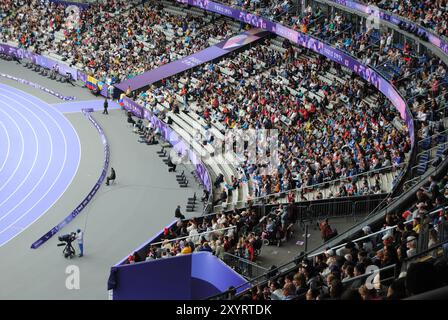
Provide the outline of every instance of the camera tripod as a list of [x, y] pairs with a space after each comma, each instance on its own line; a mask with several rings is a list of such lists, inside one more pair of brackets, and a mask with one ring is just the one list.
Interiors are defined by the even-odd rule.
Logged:
[[75, 254], [75, 250], [72, 245], [70, 241], [68, 244], [67, 242], [64, 248], [63, 253], [63, 254], [65, 258], [67, 258], [71, 259]]

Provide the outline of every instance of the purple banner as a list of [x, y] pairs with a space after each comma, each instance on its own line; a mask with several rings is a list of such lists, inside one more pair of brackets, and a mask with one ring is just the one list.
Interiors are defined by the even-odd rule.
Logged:
[[132, 91], [136, 90], [156, 82], [200, 65], [227, 54], [255, 41], [267, 35], [267, 32], [259, 29], [253, 29], [251, 30], [225, 40], [213, 46], [209, 47], [194, 54], [172, 62], [124, 81], [115, 86], [117, 88], [125, 92], [130, 87]]
[[85, 198], [66, 218], [44, 235], [41, 237], [31, 245], [31, 249], [36, 249], [39, 247], [60, 231], [60, 230], [72, 221], [79, 215], [88, 204], [95, 195], [99, 189], [103, 182], [107, 174], [108, 166], [109, 168], [110, 154], [109, 145], [106, 137], [102, 128], [91, 115], [87, 110], [83, 110], [84, 115], [91, 121], [96, 128], [100, 135], [103, 144], [104, 152], [104, 157], [105, 157], [102, 171], [100, 176], [98, 180], [94, 186]]
[[149, 119], [146, 117], [144, 117], [144, 108], [135, 102], [131, 99], [125, 96], [122, 99], [123, 108], [130, 112], [135, 116], [142, 119], [144, 118]]
[[195, 152], [191, 150], [189, 145], [180, 137], [177, 134], [177, 133], [166, 124], [154, 115], [147, 109], [141, 106], [134, 101], [125, 96], [122, 99], [122, 105], [124, 109], [131, 112], [135, 116], [146, 119], [152, 123], [153, 127], [159, 129], [163, 138], [173, 146], [173, 147], [178, 153], [187, 154], [191, 162], [195, 167], [197, 173], [206, 190], [210, 192], [212, 191], [212, 183], [208, 172], [205, 166]]
[[[353, 71], [372, 84], [388, 98], [397, 109], [408, 128], [411, 141], [414, 143], [414, 127], [412, 115], [408, 109], [406, 104], [402, 97], [391, 84], [378, 73], [371, 68], [364, 65], [356, 59], [313, 37], [291, 29], [265, 18], [217, 3], [206, 0], [176, 0], [177, 2], [198, 7], [202, 9], [224, 15], [249, 24], [258, 28], [263, 28], [282, 37], [289, 39], [292, 42], [309, 49], [319, 54], [323, 55], [329, 59]], [[353, 5], [359, 10], [364, 10], [361, 6]], [[345, 6], [349, 1], [335, 1], [338, 3], [343, 2]]]
[[109, 95], [109, 90], [108, 92], [109, 85], [105, 84], [104, 84], [100, 92], [100, 94], [104, 97], [108, 97]]
[[9, 45], [4, 44], [0, 44], [0, 54], [4, 54], [15, 57], [21, 59], [25, 59], [29, 60], [33, 63], [40, 66], [48, 69], [52, 69], [56, 65], [57, 65], [59, 73], [60, 74], [65, 76], [68, 73], [70, 73], [73, 79], [76, 80], [78, 79], [78, 70], [77, 70], [59, 62], [57, 62], [51, 59], [28, 51], [24, 49], [16, 48]]

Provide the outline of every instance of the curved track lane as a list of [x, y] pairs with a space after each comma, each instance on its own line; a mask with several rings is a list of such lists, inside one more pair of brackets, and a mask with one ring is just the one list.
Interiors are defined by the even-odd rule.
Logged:
[[80, 160], [81, 150], [79, 139], [75, 130], [70, 123], [58, 110], [39, 99], [15, 88], [0, 84], [0, 247], [29, 226], [46, 212], [59, 198], [69, 186], [77, 171]]

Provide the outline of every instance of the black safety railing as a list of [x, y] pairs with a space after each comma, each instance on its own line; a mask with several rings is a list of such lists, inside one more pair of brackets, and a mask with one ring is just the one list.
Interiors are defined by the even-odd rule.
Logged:
[[[264, 196], [256, 197], [251, 197], [245, 200], [236, 202], [242, 205], [238, 207], [243, 207], [249, 204], [267, 204], [277, 200], [286, 199], [287, 195], [294, 192], [295, 201], [298, 201], [297, 197], [300, 195], [305, 195], [317, 190], [325, 191], [332, 187], [337, 187], [345, 183], [352, 182], [356, 182], [361, 180], [364, 178], [368, 178], [378, 174], [396, 173], [397, 176], [401, 174], [401, 171], [406, 169], [408, 163], [405, 162], [398, 165], [394, 165], [371, 170], [367, 172], [362, 173], [347, 177], [340, 178], [320, 183], [305, 186], [276, 193], [272, 193]], [[227, 205], [218, 205], [214, 207], [214, 211], [218, 211]], [[335, 193], [332, 198], [336, 198], [338, 197]], [[393, 184], [390, 188], [386, 189], [393, 189]], [[396, 183], [399, 181], [392, 181]]]
[[227, 265], [240, 274], [248, 280], [251, 281], [254, 279], [258, 279], [268, 271], [268, 269], [261, 266], [243, 257], [242, 257], [225, 252], [222, 259]]

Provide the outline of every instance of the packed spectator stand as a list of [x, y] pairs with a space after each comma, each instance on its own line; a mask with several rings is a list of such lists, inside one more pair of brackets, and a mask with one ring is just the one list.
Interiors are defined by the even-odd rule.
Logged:
[[[200, 11], [187, 11], [165, 7], [158, 1], [146, 1], [142, 6], [141, 1], [111, 1], [94, 5], [80, 12], [79, 17], [72, 18], [72, 12], [66, 12], [64, 5], [53, 3], [47, 6], [36, 0], [20, 2], [14, 8], [5, 7], [12, 13], [3, 20], [0, 40], [16, 43], [20, 46], [65, 62], [93, 76], [99, 81], [109, 84], [116, 83], [210, 46], [209, 39], [223, 39], [232, 35], [232, 31], [227, 25], [224, 19], [209, 17]], [[50, 16], [44, 23], [38, 20], [43, 16]]]
[[[328, 193], [327, 197], [365, 194], [380, 191], [382, 183], [377, 183], [378, 179], [371, 179], [365, 184], [355, 184], [357, 175], [370, 171], [398, 168], [405, 160], [405, 153], [410, 150], [410, 142], [406, 138], [406, 132], [395, 110], [362, 81], [351, 79], [333, 64], [311, 54], [294, 51], [295, 57], [285, 60], [283, 54], [268, 47], [256, 46], [232, 58], [225, 59], [216, 64], [209, 64], [187, 76], [173, 79], [162, 86], [150, 88], [147, 92], [140, 94], [140, 101], [171, 117], [176, 124], [177, 118], [169, 110], [185, 118], [179, 110], [183, 110], [182, 98], [188, 100], [188, 111], [204, 119], [207, 126], [199, 135], [198, 141], [208, 140], [210, 144], [209, 131], [219, 139], [216, 129], [248, 129], [275, 128], [280, 130], [279, 141], [286, 141], [280, 150], [281, 165], [280, 175], [262, 175], [260, 170], [250, 164], [248, 158], [241, 160], [245, 175], [250, 181], [251, 197], [263, 197], [267, 195], [324, 183], [329, 181], [353, 177], [353, 181], [347, 181], [348, 190], [343, 184], [340, 190], [336, 189]], [[324, 143], [307, 143], [305, 138], [310, 134]], [[341, 131], [339, 138], [331, 139], [332, 134]], [[383, 108], [368, 108], [378, 102]], [[360, 110], [356, 116], [352, 116], [351, 110]], [[167, 108], [159, 108], [161, 100]], [[273, 110], [273, 105], [283, 106]], [[195, 127], [186, 129], [195, 132]], [[258, 119], [254, 113], [262, 114]], [[288, 149], [296, 152], [287, 154]], [[336, 94], [343, 91], [342, 97]], [[349, 128], [359, 127], [358, 131]], [[384, 141], [377, 140], [380, 135]], [[367, 155], [362, 159], [361, 154]]]
[[[214, 154], [214, 142], [222, 137], [225, 129], [278, 129], [283, 143], [279, 151], [281, 162], [276, 171], [265, 175], [249, 162], [247, 155], [232, 155], [232, 165], [214, 162], [216, 194], [227, 193], [217, 201], [219, 213], [198, 220], [180, 221], [172, 228], [166, 229], [159, 246], [151, 246], [144, 255], [130, 256], [129, 263], [200, 251], [210, 251], [223, 259], [225, 251], [253, 262], [261, 247], [262, 233], [274, 219], [257, 216], [246, 204], [257, 198], [268, 199], [269, 195], [297, 191], [288, 201], [362, 195], [391, 191], [399, 171], [408, 164], [411, 147], [406, 128], [389, 101], [364, 81], [348, 73], [338, 65], [280, 38], [266, 38], [250, 48], [150, 87], [135, 95], [136, 100], [164, 119], [172, 119], [172, 125], [188, 141], [196, 141], [198, 148]], [[446, 277], [447, 232], [446, 195], [447, 177], [431, 177], [428, 188], [416, 192], [417, 201], [404, 212], [395, 212], [385, 215], [384, 224], [363, 227], [363, 238], [349, 241], [342, 247], [329, 248], [318, 255], [297, 258], [297, 269], [280, 276], [271, 276], [269, 281], [254, 287], [240, 298], [253, 300], [330, 299], [400, 299], [448, 284]], [[61, 37], [58, 27], [64, 23], [64, 10], [56, 5], [40, 8], [38, 1], [19, 1], [14, 4], [3, 0], [0, 14], [14, 19], [2, 18], [0, 40], [19, 40], [22, 47], [57, 55], [106, 82], [114, 83], [205, 48], [210, 35], [220, 40], [237, 33], [236, 25], [221, 18], [217, 24], [209, 23], [217, 18], [192, 9], [188, 13], [154, 1], [135, 7], [124, 1], [116, 1], [95, 13], [95, 7], [82, 13], [80, 27]], [[410, 43], [396, 44], [391, 34], [369, 29], [358, 30], [341, 14], [328, 15], [310, 6], [301, 17], [290, 13], [291, 1], [247, 1], [231, 0], [222, 2], [277, 19], [286, 25], [319, 38], [373, 67], [398, 88], [407, 101], [416, 119], [418, 139], [413, 179], [423, 176], [432, 164], [439, 165], [446, 154], [446, 105], [448, 81], [445, 64], [429, 51], [418, 56]], [[406, 1], [405, 5], [394, 1], [371, 1], [370, 3], [405, 17], [446, 36], [446, 3], [442, 1]], [[370, 265], [382, 270], [372, 289], [363, 283]], [[296, 217], [282, 218], [287, 207], [281, 205], [274, 215], [284, 227], [297, 221]], [[113, 23], [114, 15], [126, 11], [127, 23]], [[142, 17], [154, 15], [153, 25], [142, 24]], [[47, 26], [37, 20], [44, 14], [52, 16]], [[165, 44], [174, 40], [177, 44], [169, 47], [172, 52], [161, 52]], [[112, 38], [119, 42], [105, 45], [98, 40]], [[30, 9], [37, 13], [34, 18], [22, 13]], [[149, 60], [142, 60], [142, 50], [148, 53]], [[22, 31], [20, 38], [13, 39], [18, 30]], [[29, 24], [23, 26], [15, 16]], [[172, 242], [178, 236], [186, 239]], [[55, 39], [47, 39], [47, 34], [52, 34]], [[80, 41], [81, 35], [90, 40]]]

